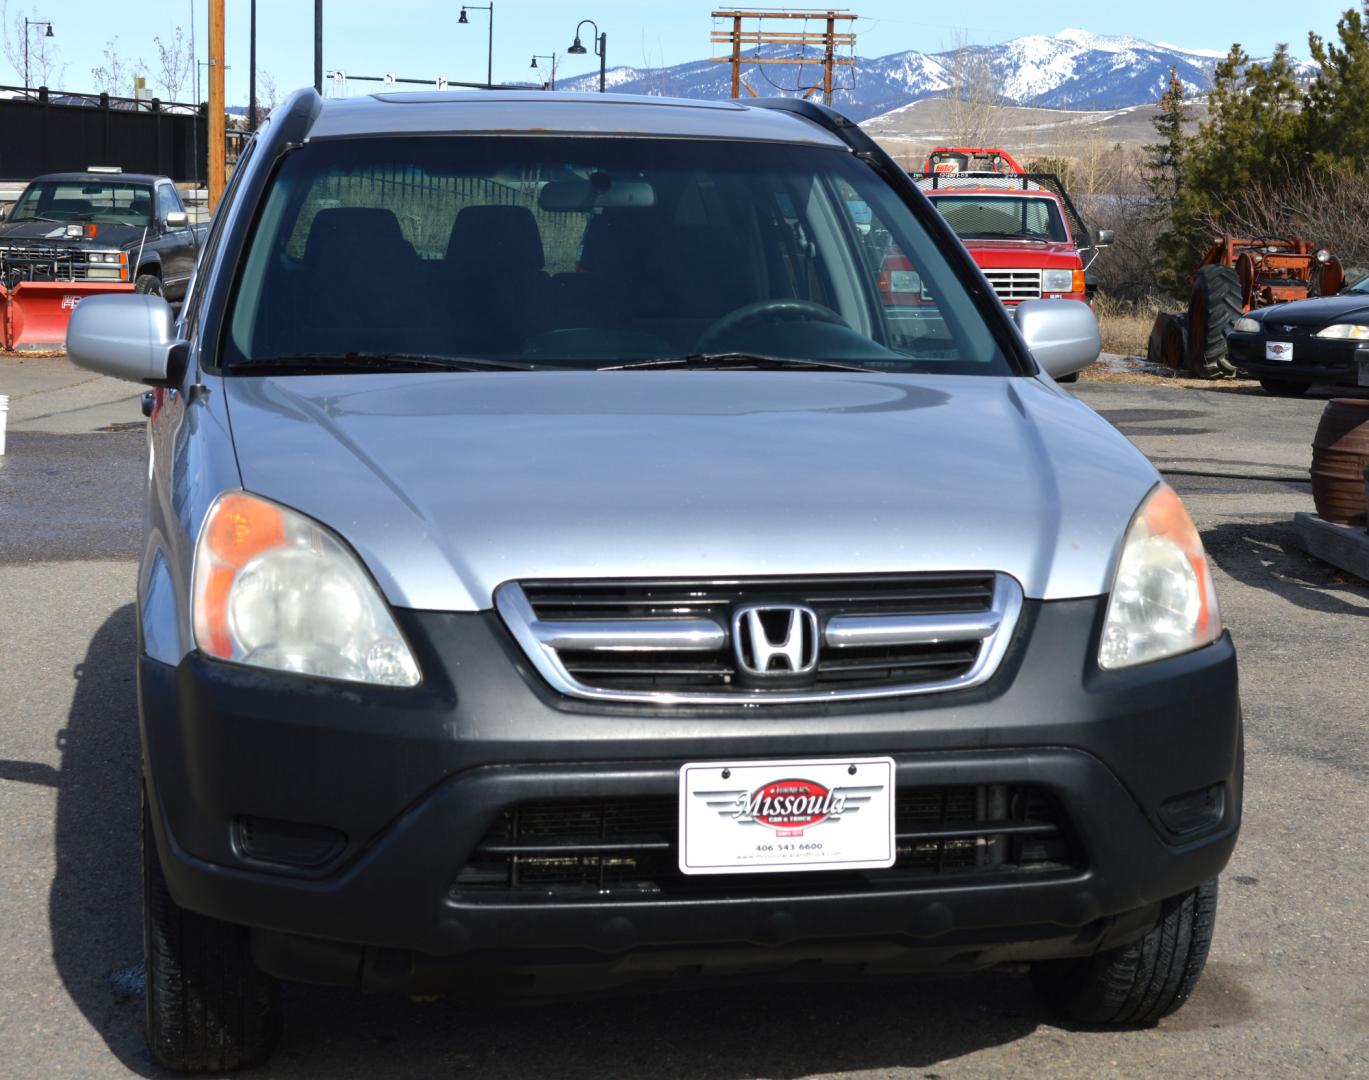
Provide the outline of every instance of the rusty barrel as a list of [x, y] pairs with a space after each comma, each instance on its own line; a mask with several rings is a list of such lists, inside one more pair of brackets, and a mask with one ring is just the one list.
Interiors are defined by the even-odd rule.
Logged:
[[1369, 509], [1366, 505], [1365, 470], [1369, 463], [1369, 399], [1336, 398], [1329, 401], [1324, 409], [1312, 444], [1313, 450], [1311, 469], [1312, 493], [1317, 514], [1327, 521], [1345, 524], [1364, 524]]

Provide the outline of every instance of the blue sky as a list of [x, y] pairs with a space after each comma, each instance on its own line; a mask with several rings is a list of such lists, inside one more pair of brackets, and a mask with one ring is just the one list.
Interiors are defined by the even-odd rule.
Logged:
[[[1266, 55], [1281, 41], [1305, 57], [1309, 29], [1330, 37], [1350, 0], [1306, 0], [1293, 4], [1221, 0], [1156, 0], [1128, 4], [1062, 0], [1045, 5], [1013, 0], [975, 0], [950, 7], [902, 0], [850, 0], [850, 9], [863, 16], [856, 25], [859, 54], [873, 56], [909, 49], [939, 52], [959, 40], [990, 44], [1023, 34], [1052, 33], [1071, 26], [1103, 34], [1125, 34], [1193, 49], [1225, 51], [1237, 39], [1253, 55]], [[720, 5], [689, 0], [494, 0], [494, 80], [528, 80], [531, 54], [565, 53], [579, 18], [592, 17], [608, 36], [608, 65], [659, 66], [710, 56], [710, 12]], [[419, 79], [442, 74], [452, 80], [484, 80], [488, 13], [472, 10], [467, 25], [457, 25], [460, 3], [430, 0], [325, 0], [324, 65], [354, 74], [395, 74]], [[154, 35], [168, 36], [179, 25], [189, 32], [192, 8], [202, 60], [206, 0], [6, 0], [11, 23], [17, 14], [52, 20], [61, 60], [68, 64], [63, 89], [81, 90], [91, 86], [90, 68], [101, 62], [105, 43], [116, 34], [120, 54], [155, 63]], [[258, 67], [273, 76], [282, 92], [312, 82], [312, 0], [258, 0]], [[228, 96], [230, 104], [245, 103], [247, 92], [249, 0], [227, 0]], [[597, 70], [596, 58], [559, 56], [559, 76]], [[0, 83], [19, 83], [18, 72], [0, 69]]]

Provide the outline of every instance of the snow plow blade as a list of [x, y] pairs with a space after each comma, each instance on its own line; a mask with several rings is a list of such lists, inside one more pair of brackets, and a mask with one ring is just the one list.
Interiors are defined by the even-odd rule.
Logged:
[[133, 292], [133, 283], [113, 282], [64, 282], [20, 281], [10, 289], [0, 286], [0, 345], [7, 350], [64, 348], [70, 312], [86, 296]]

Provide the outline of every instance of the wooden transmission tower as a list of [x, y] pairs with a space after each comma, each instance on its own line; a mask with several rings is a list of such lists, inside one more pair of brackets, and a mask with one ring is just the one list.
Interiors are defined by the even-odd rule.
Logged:
[[[728, 47], [728, 54], [711, 56], [712, 61], [731, 64], [731, 98], [739, 98], [742, 86], [741, 69], [743, 63], [761, 65], [771, 64], [800, 65], [811, 62], [808, 58], [809, 48], [821, 49], [823, 76], [820, 86], [792, 88], [808, 97], [821, 88], [824, 104], [831, 104], [834, 68], [854, 66], [855, 33], [849, 29], [837, 33], [838, 22], [850, 25], [859, 16], [844, 9], [763, 9], [719, 10], [712, 12], [712, 18], [731, 21], [726, 29], [714, 28], [711, 33], [711, 43]], [[796, 52], [795, 56], [761, 56], [761, 47], [767, 45], [783, 46]], [[770, 20], [778, 20], [785, 29], [768, 29], [765, 24]], [[808, 30], [808, 22], [818, 22], [822, 30]], [[743, 48], [753, 48], [753, 56], [743, 57]], [[793, 20], [803, 20], [803, 26], [793, 30]], [[757, 97], [755, 90], [746, 85], [747, 91]]]

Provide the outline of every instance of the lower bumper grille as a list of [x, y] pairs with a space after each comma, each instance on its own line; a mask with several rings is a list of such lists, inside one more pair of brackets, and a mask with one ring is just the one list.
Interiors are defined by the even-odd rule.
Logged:
[[599, 899], [646, 899], [736, 891], [739, 885], [749, 893], [844, 887], [854, 892], [908, 886], [919, 881], [1051, 873], [1077, 868], [1082, 862], [1057, 802], [1045, 789], [1036, 786], [996, 784], [971, 786], [911, 788], [897, 792], [895, 808], [897, 863], [887, 871], [688, 876], [678, 871], [678, 806], [673, 798], [544, 801], [519, 804], [503, 810], [458, 876], [452, 890], [454, 898], [473, 901]]

